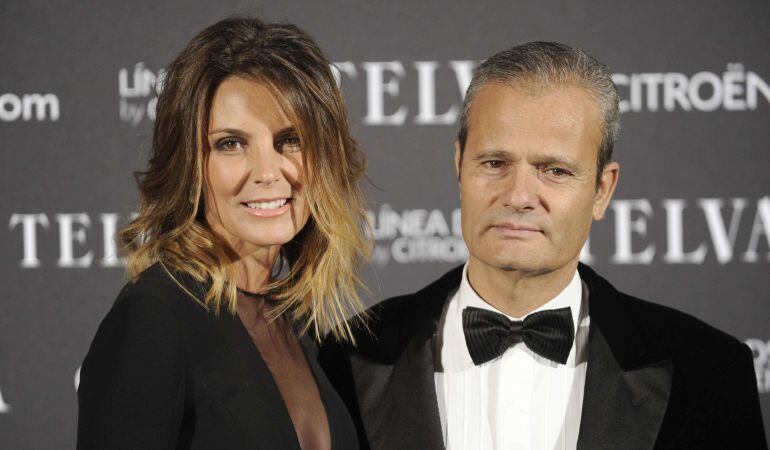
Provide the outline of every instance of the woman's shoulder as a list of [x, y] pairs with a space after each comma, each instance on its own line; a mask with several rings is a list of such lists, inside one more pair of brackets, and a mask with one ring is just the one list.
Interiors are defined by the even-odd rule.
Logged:
[[161, 263], [155, 263], [142, 272], [136, 279], [127, 283], [119, 293], [111, 312], [117, 313], [130, 311], [139, 314], [157, 314], [162, 315], [171, 314], [179, 319], [183, 319], [191, 315], [196, 316], [206, 313], [206, 309], [203, 305], [202, 300], [205, 288], [188, 275], [169, 269]]

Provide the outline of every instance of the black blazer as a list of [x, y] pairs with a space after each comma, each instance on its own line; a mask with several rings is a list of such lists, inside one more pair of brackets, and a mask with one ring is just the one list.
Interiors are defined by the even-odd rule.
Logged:
[[[606, 449], [767, 449], [751, 352], [746, 345], [686, 314], [623, 294], [582, 263], [578, 271], [588, 290], [590, 320], [586, 380], [577, 448], [585, 450]], [[389, 299], [372, 308], [371, 334], [359, 330], [357, 349], [328, 342], [321, 349], [321, 364], [353, 414], [361, 439], [362, 449], [444, 449], [434, 383], [434, 341], [444, 306], [459, 286], [463, 267], [457, 267], [417, 293]]]
[[[98, 330], [81, 370], [81, 380], [78, 391], [79, 415], [77, 449], [82, 450], [129, 449], [133, 450], [168, 449], [300, 449], [291, 419], [271, 374], [239, 318], [224, 311], [218, 316], [208, 312], [181, 289], [161, 266], [156, 264], [141, 274], [137, 282], [124, 288]], [[316, 363], [317, 347], [308, 337], [302, 337], [301, 342], [316, 380], [327, 414], [334, 449], [358, 449], [355, 429], [343, 404]], [[175, 275], [185, 287], [200, 298], [201, 290], [189, 277]]]

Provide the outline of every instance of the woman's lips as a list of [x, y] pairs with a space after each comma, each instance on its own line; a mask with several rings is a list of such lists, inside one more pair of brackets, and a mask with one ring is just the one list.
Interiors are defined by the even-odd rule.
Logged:
[[243, 202], [241, 204], [249, 214], [259, 217], [269, 218], [270, 217], [275, 217], [283, 214], [289, 210], [291, 206], [291, 198], [279, 198], [281, 199], [262, 200], [258, 200]]

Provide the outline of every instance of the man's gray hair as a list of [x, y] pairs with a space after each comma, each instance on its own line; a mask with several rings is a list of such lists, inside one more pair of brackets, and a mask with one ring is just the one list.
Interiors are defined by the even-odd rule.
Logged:
[[610, 161], [619, 130], [619, 97], [609, 69], [603, 64], [581, 50], [557, 43], [549, 42], [529, 42], [500, 52], [492, 56], [477, 67], [465, 96], [461, 113], [458, 139], [461, 153], [464, 149], [468, 133], [469, 112], [475, 95], [486, 83], [495, 82], [507, 84], [515, 88], [519, 87], [526, 88], [554, 87], [562, 85], [574, 85], [580, 87], [597, 100], [602, 116], [602, 140], [599, 146], [597, 162], [598, 171], [597, 182], [605, 165]]

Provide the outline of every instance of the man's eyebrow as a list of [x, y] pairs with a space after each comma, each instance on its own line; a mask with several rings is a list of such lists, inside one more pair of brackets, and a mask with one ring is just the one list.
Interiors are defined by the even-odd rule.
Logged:
[[478, 161], [484, 159], [488, 159], [511, 160], [512, 158], [511, 153], [503, 150], [487, 150], [489, 151], [484, 151], [475, 156], [472, 160]]
[[547, 166], [560, 166], [574, 171], [582, 167], [578, 163], [569, 158], [561, 157], [550, 155], [540, 155], [532, 158], [532, 162], [538, 165]]
[[[531, 163], [540, 166], [560, 166], [572, 171], [578, 171], [582, 166], [578, 163], [570, 158], [554, 155], [543, 154], [541, 155], [534, 155], [527, 158]], [[515, 159], [513, 155], [508, 151], [496, 149], [494, 150], [483, 151], [473, 157], [474, 162], [488, 159], [493, 159], [507, 161], [511, 161]]]

